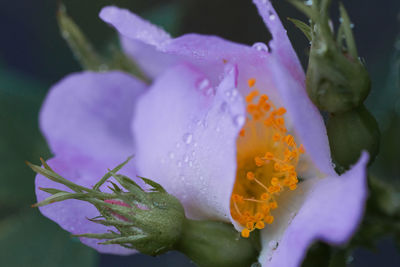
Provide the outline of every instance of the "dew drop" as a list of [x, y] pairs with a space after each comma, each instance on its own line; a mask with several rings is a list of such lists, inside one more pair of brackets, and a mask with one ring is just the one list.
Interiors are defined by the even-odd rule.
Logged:
[[215, 95], [215, 89], [212, 87], [211, 87], [207, 89], [205, 93], [207, 97], [208, 96]]
[[225, 96], [229, 98], [231, 95], [231, 90], [226, 90], [225, 92]]
[[225, 102], [223, 102], [220, 107], [221, 112], [226, 112], [228, 108], [228, 104]]
[[187, 155], [185, 155], [184, 160], [184, 161], [186, 164], [189, 160], [189, 156]]
[[275, 20], [276, 17], [275, 14], [274, 14], [271, 12], [270, 11], [269, 18], [271, 21]]
[[210, 81], [206, 78], [205, 78], [201, 80], [197, 83], [197, 89], [202, 91], [209, 87], [210, 85]]
[[172, 152], [169, 153], [169, 158], [172, 159], [176, 158], [175, 157], [175, 154]]
[[232, 92], [232, 97], [236, 97], [238, 94], [238, 90], [237, 89], [233, 89]]
[[200, 181], [203, 181], [204, 179], [203, 175], [202, 177], [201, 175], [199, 178]]
[[257, 42], [253, 44], [252, 47], [258, 51], [266, 52], [270, 51], [269, 50], [268, 46], [264, 43], [261, 42]]
[[184, 175], [180, 176], [180, 178], [182, 182], [185, 181], [185, 177], [183, 176]]
[[182, 163], [183, 162], [179, 161], [178, 160], [177, 165], [179, 168], [182, 167]]
[[238, 115], [234, 117], [234, 124], [238, 127], [242, 127], [245, 122], [245, 116], [241, 115]]
[[188, 164], [190, 168], [191, 167], [193, 166], [193, 162], [191, 161], [190, 160]]
[[182, 137], [185, 144], [189, 144], [191, 143], [193, 139], [193, 135], [191, 133], [187, 133], [182, 136], [184, 137]]
[[268, 244], [269, 248], [273, 249], [274, 251], [278, 246], [278, 242], [274, 240], [271, 240]]

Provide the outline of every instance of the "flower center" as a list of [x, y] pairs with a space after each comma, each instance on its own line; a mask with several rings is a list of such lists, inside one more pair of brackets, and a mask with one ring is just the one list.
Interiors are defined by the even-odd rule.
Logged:
[[[248, 237], [253, 230], [258, 229], [263, 229], [265, 225], [273, 223], [274, 218], [271, 212], [278, 208], [277, 198], [281, 192], [288, 189], [294, 191], [297, 187], [298, 180], [296, 170], [300, 154], [304, 153], [304, 149], [302, 145], [298, 146], [294, 140], [293, 136], [287, 133], [285, 122], [283, 115], [286, 113], [286, 109], [282, 107], [277, 108], [269, 98], [264, 94], [260, 95], [258, 90], [254, 89], [246, 96], [248, 118], [240, 133], [237, 143], [237, 171], [235, 184], [232, 194], [230, 207], [232, 218], [245, 227], [241, 233], [243, 237]], [[248, 84], [250, 88], [255, 88], [256, 79], [249, 79]]]

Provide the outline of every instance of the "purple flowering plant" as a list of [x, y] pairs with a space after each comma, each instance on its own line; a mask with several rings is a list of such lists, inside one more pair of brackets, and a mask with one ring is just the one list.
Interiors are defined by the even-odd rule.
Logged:
[[[119, 70], [85, 71], [68, 75], [52, 87], [43, 104], [40, 114], [40, 126], [54, 156], [41, 166], [29, 165], [38, 173], [36, 180], [37, 205], [43, 215], [56, 222], [64, 229], [80, 237], [81, 242], [103, 253], [126, 255], [139, 252], [156, 255], [175, 249], [183, 252], [200, 266], [248, 266], [257, 262], [263, 266], [300, 266], [310, 246], [318, 240], [334, 245], [344, 245], [355, 232], [361, 221], [367, 196], [367, 163], [377, 152], [367, 144], [346, 148], [347, 154], [353, 155], [350, 159], [341, 157], [340, 143], [346, 137], [336, 138], [335, 130], [347, 113], [361, 114], [362, 104], [369, 92], [369, 80], [358, 58], [346, 11], [341, 7], [343, 22], [339, 30], [339, 41], [333, 39], [326, 12], [330, 1], [317, 1], [311, 5], [292, 2], [311, 19], [311, 25], [292, 20], [311, 41], [310, 64], [306, 76], [277, 13], [268, 0], [253, 0], [263, 21], [271, 33], [273, 39], [267, 44], [259, 43], [249, 46], [228, 41], [216, 36], [188, 34], [173, 39], [168, 33], [131, 12], [114, 6], [104, 7], [99, 17], [117, 30], [125, 56], [136, 63], [134, 74]], [[326, 127], [320, 110], [328, 112], [337, 127]], [[337, 88], [347, 87], [350, 93], [342, 94]], [[348, 79], [349, 71], [361, 78]]]

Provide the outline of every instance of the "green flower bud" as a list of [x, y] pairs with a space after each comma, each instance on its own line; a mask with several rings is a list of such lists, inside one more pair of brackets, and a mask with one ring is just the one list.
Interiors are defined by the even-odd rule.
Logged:
[[370, 90], [370, 80], [367, 72], [359, 60], [350, 58], [340, 52], [333, 50], [328, 50], [324, 52], [320, 52], [316, 45], [312, 45], [306, 79], [306, 86], [309, 97], [319, 109], [331, 113], [338, 113], [348, 111], [361, 105], [369, 94]]
[[306, 79], [306, 84], [308, 95], [316, 106], [321, 110], [331, 113], [338, 113], [345, 112], [362, 105], [369, 93], [371, 88], [369, 75], [359, 58], [355, 42], [352, 31], [352, 25], [344, 6], [340, 3], [340, 8], [341, 24], [337, 32], [336, 38], [330, 24], [328, 11], [331, 1], [314, 0], [312, 6], [307, 6], [302, 2], [294, 0], [290, 0], [295, 6], [310, 18], [310, 25], [300, 21], [292, 19], [291, 21], [305, 34], [310, 41], [311, 46], [308, 69]]
[[[140, 177], [151, 189], [143, 190], [137, 183], [125, 176], [117, 173], [130, 159], [111, 170], [90, 189], [76, 184], [62, 177], [56, 173], [42, 160], [43, 167], [27, 163], [33, 170], [51, 180], [69, 187], [74, 192], [69, 192], [52, 188], [39, 188], [52, 195], [41, 202], [35, 204], [36, 207], [70, 199], [75, 199], [91, 203], [98, 209], [100, 216], [88, 220], [102, 225], [115, 227], [116, 231], [110, 231], [99, 234], [88, 233], [77, 235], [79, 237], [93, 238], [102, 240], [99, 244], [107, 245], [114, 244], [137, 250], [145, 254], [155, 256], [171, 250], [177, 250], [184, 253], [201, 267], [249, 266], [256, 261], [260, 250], [260, 244], [258, 235], [254, 235], [250, 238], [242, 238], [232, 225], [227, 223], [210, 221], [194, 221], [186, 218], [183, 207], [177, 198], [167, 193], [161, 185], [149, 179]], [[118, 185], [110, 180], [112, 193], [101, 192], [100, 187], [113, 176]]]
[[[364, 106], [359, 107], [350, 111], [338, 114], [333, 114], [329, 119], [327, 125], [327, 131], [331, 149], [332, 156], [334, 161], [343, 168], [346, 169], [357, 161], [360, 156], [361, 151], [366, 150], [370, 153], [370, 163], [372, 163], [379, 150], [380, 131], [376, 120]], [[341, 172], [344, 170], [339, 168], [338, 170]]]

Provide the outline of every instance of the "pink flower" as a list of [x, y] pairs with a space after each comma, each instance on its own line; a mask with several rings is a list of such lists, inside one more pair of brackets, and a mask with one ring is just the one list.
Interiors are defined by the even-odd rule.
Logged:
[[[267, 0], [253, 0], [274, 39], [267, 45], [258, 42], [252, 47], [227, 41], [218, 37], [190, 34], [173, 39], [169, 34], [126, 10], [115, 7], [105, 7], [99, 16], [118, 30], [124, 50], [134, 58], [155, 81], [148, 87], [127, 74], [116, 72], [97, 73], [85, 72], [68, 76], [52, 88], [43, 106], [40, 117], [41, 128], [55, 156], [49, 163], [55, 171], [77, 183], [86, 186], [94, 185], [107, 169], [125, 160], [128, 155], [135, 154], [134, 162], [121, 171], [126, 175], [134, 178], [136, 173], [154, 180], [181, 201], [189, 218], [229, 221], [245, 236], [255, 228], [261, 229], [263, 247], [259, 260], [263, 266], [299, 266], [309, 246], [316, 240], [323, 240], [332, 244], [340, 244], [347, 241], [356, 229], [362, 215], [367, 192], [365, 179], [368, 154], [363, 154], [354, 168], [339, 177], [333, 169], [324, 122], [318, 110], [309, 99], [305, 90], [304, 73], [278, 16]], [[95, 208], [84, 202], [69, 200], [40, 208], [42, 213], [72, 233], [103, 233], [108, 229], [85, 219], [98, 215]], [[82, 238], [82, 242], [104, 253], [130, 254], [134, 251], [114, 245], [100, 246], [96, 240]], [[36, 187], [61, 187], [38, 175]], [[264, 209], [266, 203], [271, 206], [259, 219], [247, 219]], [[38, 202], [48, 195], [37, 190]]]

